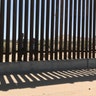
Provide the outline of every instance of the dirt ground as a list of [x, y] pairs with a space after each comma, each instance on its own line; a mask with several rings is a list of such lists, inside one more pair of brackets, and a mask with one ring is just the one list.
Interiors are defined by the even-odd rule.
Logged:
[[[23, 74], [25, 75], [19, 74], [15, 75], [13, 74], [9, 75], [5, 75], [0, 77], [1, 85], [0, 86], [0, 96], [96, 96], [96, 69], [92, 69], [88, 70], [87, 69], [84, 69], [80, 70], [75, 70], [59, 71], [50, 72], [50, 74], [49, 76], [49, 72], [33, 73]], [[22, 81], [22, 83], [18, 78], [16, 77], [20, 77]], [[34, 76], [35, 79], [31, 78], [31, 75]], [[4, 79], [7, 82], [5, 83], [4, 84]], [[12, 79], [15, 82], [13, 83], [12, 84]], [[3, 78], [1, 78], [1, 77], [5, 77]], [[36, 79], [37, 81], [34, 80]], [[44, 75], [45, 73], [45, 77]], [[48, 79], [49, 78], [51, 79]]]
[[5, 91], [0, 91], [0, 96], [96, 96], [96, 81], [90, 82], [86, 81], [88, 82], [80, 82], [71, 84], [67, 83], [69, 84], [60, 84], [56, 85], [44, 86], [33, 88], [16, 89], [9, 90], [4, 92]]

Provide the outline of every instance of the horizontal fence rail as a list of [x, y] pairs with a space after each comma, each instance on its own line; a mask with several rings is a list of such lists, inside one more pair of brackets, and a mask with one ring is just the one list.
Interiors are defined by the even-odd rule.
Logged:
[[1, 0], [0, 5], [0, 62], [9, 62], [26, 61], [55, 60], [60, 60], [77, 59], [96, 58], [96, 27], [96, 6], [96, 0]]

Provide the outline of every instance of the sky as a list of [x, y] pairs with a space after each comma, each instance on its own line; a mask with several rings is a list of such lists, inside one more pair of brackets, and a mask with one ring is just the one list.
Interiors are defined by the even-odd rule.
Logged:
[[[10, 14], [10, 19], [11, 17], [10, 22], [10, 30], [11, 34], [10, 35], [10, 39], [12, 39], [12, 32], [13, 28], [12, 30], [13, 26], [12, 28], [13, 22], [13, 4], [14, 0], [11, 0], [11, 4], [10, 11], [11, 9]], [[7, 17], [6, 19], [7, 14], [6, 16], [7, 12], [7, 1], [9, 0], [5, 0], [5, 5], [4, 20], [4, 40], [6, 37], [6, 23]], [[29, 37], [30, 28], [30, 13], [31, 9], [30, 11], [31, 4], [31, 0], [27, 0], [29, 1], [28, 6], [28, 39], [30, 36]], [[45, 0], [44, 13], [44, 38], [46, 34], [46, 20], [47, 0]], [[17, 13], [17, 17], [16, 28], [17, 37], [16, 37], [18, 40], [18, 26], [19, 22], [18, 24], [19, 18], [18, 19], [19, 13], [19, 0], [17, 0], [17, 11], [18, 9]], [[40, 0], [39, 9], [39, 35], [40, 37], [41, 23], [41, 14], [42, 0]], [[34, 24], [33, 28], [34, 36], [35, 38], [35, 27], [36, 23], [35, 25], [36, 17], [36, 1], [38, 0], [34, 0], [34, 20], [33, 24], [34, 22], [33, 26]], [[25, 8], [25, 0], [23, 0], [23, 9], [22, 13], [23, 11], [22, 26], [22, 32], [24, 32], [24, 22], [25, 10], [24, 12]], [[50, 22], [49, 25], [49, 37], [51, 33], [51, 11], [52, 5], [51, 7], [52, 1], [53, 0], [49, 0], [51, 1], [50, 3], [50, 7], [49, 22]], [[67, 22], [68, 22], [67, 25], [67, 29], [69, 35], [69, 22], [70, 12], [69, 14], [70, 9], [69, 11], [70, 5], [69, 7], [70, 3], [70, 0], [68, 0], [68, 7], [69, 5], [68, 10], [68, 17], [69, 15]], [[59, 16], [58, 23], [59, 21], [58, 26], [58, 32], [61, 32], [60, 31], [60, 8], [61, 0], [59, 0], [59, 7], [58, 18]], [[65, 26], [65, 22], [64, 24], [65, 20], [65, 4], [63, 7], [63, 18], [64, 16], [63, 21], [63, 33], [64, 35]], [[56, 21], [56, 17], [55, 16], [57, 15], [54, 15], [54, 32], [55, 34], [55, 30], [56, 24], [55, 26]], [[76, 33], [77, 32], [78, 29], [78, 18], [76, 17]], [[54, 14], [56, 14], [56, 0], [53, 1], [55, 1], [54, 6]], [[73, 30], [74, 18], [72, 20], [72, 32], [73, 34]], [[74, 17], [74, 8], [72, 5], [72, 11], [73, 15], [72, 16]], [[82, 19], [80, 22], [81, 27], [80, 25], [80, 29], [82, 29]], [[77, 0], [77, 10], [78, 9], [78, 4], [78, 0]], [[81, 7], [82, 9], [82, 2], [83, 4], [82, 0], [81, 1]], [[86, 0], [85, 1], [85, 5], [84, 5], [86, 9]], [[74, 4], [74, 0], [72, 0], [73, 6]], [[81, 36], [82, 34], [82, 30], [80, 30]], [[92, 7], [94, 3], [94, 0], [93, 0]], [[86, 22], [86, 19], [84, 19], [84, 22]], [[77, 11], [77, 14], [75, 15], [78, 15], [78, 10]], [[67, 0], [64, 0], [64, 5], [65, 3], [65, 1]], [[93, 19], [93, 14], [92, 16], [92, 21]], [[82, 10], [81, 9], [81, 14], [82, 14]], [[86, 28], [83, 30], [86, 31]], [[84, 23], [85, 25], [87, 24], [85, 23]], [[90, 11], [89, 14], [90, 16]], [[61, 33], [59, 33], [57, 33], [59, 34]], [[90, 7], [90, 4], [89, 5]], [[90, 17], [89, 18], [90, 20]], [[88, 23], [89, 25], [89, 22]], [[75, 34], [78, 35], [76, 34], [78, 33]]]
[[[12, 30], [13, 26], [12, 28], [13, 22], [13, 4], [14, 0], [11, 0], [11, 4], [10, 11], [11, 9], [10, 14], [11, 19], [10, 20], [10, 30], [11, 34], [10, 35], [10, 39], [12, 39], [12, 32], [13, 28]], [[5, 0], [5, 5], [4, 20], [4, 39], [6, 39], [6, 23], [7, 17], [6, 19], [7, 13], [7, 0]], [[44, 38], [46, 34], [46, 14], [47, 10], [46, 12], [47, 8], [47, 0], [45, 0], [44, 13]], [[31, 12], [30, 8], [31, 4], [31, 0], [27, 0], [29, 1], [28, 6], [28, 36], [29, 38], [30, 26], [30, 10]], [[39, 34], [40, 36], [41, 24], [41, 14], [42, 0], [40, 0], [39, 9]], [[18, 9], [17, 14], [17, 23], [16, 21], [17, 25], [16, 23], [16, 29], [17, 37], [16, 37], [18, 40], [18, 25], [17, 27], [19, 19], [18, 17], [19, 15], [19, 0], [17, 0], [17, 11]], [[33, 21], [34, 25], [33, 23], [34, 27], [33, 25], [34, 38], [35, 36], [35, 28], [36, 14], [36, 0], [34, 0], [34, 23]], [[22, 13], [23, 11], [22, 25], [22, 32], [24, 32], [24, 22], [25, 10], [24, 12], [25, 8], [25, 0], [23, 0], [23, 9]], [[49, 36], [50, 38], [51, 30], [51, 11], [52, 5], [51, 7], [52, 3], [52, 0], [50, 0], [51, 2], [50, 3], [50, 7], [49, 22]], [[54, 6], [54, 13], [55, 15], [56, 13], [56, 0], [53, 1], [55, 1]], [[54, 33], [55, 31], [55, 29], [56, 25], [55, 27], [56, 18], [54, 14]], [[60, 17], [60, 6], [61, 0], [59, 0], [59, 11], [58, 16]], [[58, 26], [58, 32], [60, 29], [60, 18], [58, 20], [59, 23], [58, 24], [59, 28]]]
[[[14, 0], [11, 0], [11, 7], [10, 8], [11, 11], [10, 11], [10, 17], [11, 19], [10, 19], [10, 32], [11, 32], [11, 34], [10, 34], [10, 39], [12, 39], [12, 30], [13, 30], [12, 24], [13, 25], [13, 2]], [[4, 25], [5, 28], [4, 28], [4, 39], [6, 38], [6, 20], [7, 20], [7, 17], [6, 16], [7, 16], [7, 0], [5, 0]], [[19, 18], [18, 17], [19, 17], [19, 0], [17, 0], [17, 10], [18, 10], [17, 12], [16, 32], [18, 37], [18, 26], [17, 25], [20, 23], [18, 22], [19, 21]], [[22, 29], [24, 33], [24, 14], [25, 14], [25, 11], [24, 11], [25, 9], [24, 9], [25, 8], [25, 0], [23, 0], [23, 11], [22, 12], [23, 12], [23, 18], [22, 18], [22, 21], [23, 21], [22, 23]], [[29, 7], [30, 7], [30, 4], [29, 4]], [[28, 20], [29, 21], [30, 19]], [[17, 38], [19, 38], [17, 37]], [[30, 0], [29, 1], [30, 1]], [[30, 3], [30, 2], [29, 2]], [[29, 23], [28, 23], [29, 24]], [[28, 29], [29, 29], [29, 28]]]
[[[10, 34], [10, 39], [12, 39], [12, 31], [13, 29], [12, 29], [13, 27], [12, 26], [13, 24], [12, 22], [13, 22], [13, 2], [14, 0], [11, 0], [11, 8], [10, 8], [11, 12], [10, 12], [10, 17], [12, 18], [10, 19], [10, 32], [11, 32], [11, 34]], [[4, 12], [4, 40], [6, 38], [6, 20], [8, 19], [6, 17], [7, 16], [7, 0], [5, 0], [5, 12]], [[30, 2], [28, 3], [28, 37], [29, 37], [29, 32], [30, 32], [30, 12], [31, 10], [30, 10], [30, 6], [31, 6], [31, 0], [28, 0]], [[17, 22], [16, 22], [17, 24], [16, 24], [16, 33], [17, 33], [17, 39], [18, 39], [18, 25], [19, 24], [18, 21], [19, 21], [19, 18], [18, 17], [19, 17], [19, 0], [17, 0], [17, 9], [18, 11], [17, 11]], [[22, 18], [22, 32], [24, 32], [24, 17], [25, 17], [25, 11], [24, 10], [25, 10], [25, 0], [23, 0], [23, 11], [22, 12], [23, 12], [23, 18]], [[35, 32], [35, 20], [37, 19], [35, 18], [36, 17], [36, 0], [34, 0], [35, 1], [34, 3], [34, 22], [33, 23], [34, 23], [34, 27], [33, 27], [34, 29], [33, 30]], [[39, 14], [40, 16], [39, 16], [39, 31], [41, 27], [41, 24], [40, 23], [41, 23], [41, 19], [40, 19], [41, 18], [41, 2], [42, 2], [42, 0], [40, 0], [40, 5], [39, 6], [40, 6], [40, 8], [39, 8]], [[45, 9], [46, 9], [46, 2], [45, 2]], [[34, 36], [35, 36], [35, 33], [34, 33]], [[46, 19], [46, 18], [43, 18]], [[46, 24], [46, 21], [45, 21]], [[45, 16], [46, 17], [46, 16]], [[40, 33], [40, 32], [39, 32]], [[45, 32], [44, 32], [45, 33]]]

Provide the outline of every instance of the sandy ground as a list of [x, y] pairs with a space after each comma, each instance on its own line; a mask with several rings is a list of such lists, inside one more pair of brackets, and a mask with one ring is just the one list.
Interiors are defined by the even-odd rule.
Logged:
[[[15, 74], [5, 75], [0, 76], [0, 83], [1, 81], [0, 90], [0, 96], [96, 96], [96, 67], [95, 69], [91, 69], [87, 70], [88, 69], [76, 70], [59, 71], [50, 72], [51, 75], [50, 76], [48, 72], [33, 73], [21, 74]], [[33, 76], [31, 79], [31, 75]], [[42, 75], [45, 74], [47, 75]], [[16, 78], [19, 77], [21, 78]], [[35, 79], [32, 78], [34, 77]], [[6, 82], [3, 81], [5, 80]], [[16, 83], [13, 83], [14, 82]], [[8, 90], [5, 90], [6, 89]]]
[[96, 81], [88, 82], [88, 81], [86, 82], [79, 82], [71, 84], [69, 83], [65, 84], [61, 84], [55, 85], [44, 86], [33, 88], [16, 89], [12, 90], [4, 91], [0, 91], [0, 96], [96, 96]]

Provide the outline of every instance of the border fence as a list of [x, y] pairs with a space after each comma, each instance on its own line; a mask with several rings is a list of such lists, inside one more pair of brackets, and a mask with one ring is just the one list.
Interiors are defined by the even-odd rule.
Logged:
[[8, 62], [27, 61], [54, 60], [60, 60], [77, 59], [96, 58], [96, 52], [95, 54], [96, 48], [96, 31], [95, 27], [96, 21], [95, 19], [96, 15], [96, 10], [95, 5], [96, 7], [96, 0], [1, 0], [0, 11], [0, 62]]

